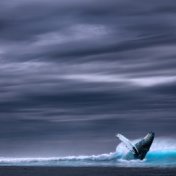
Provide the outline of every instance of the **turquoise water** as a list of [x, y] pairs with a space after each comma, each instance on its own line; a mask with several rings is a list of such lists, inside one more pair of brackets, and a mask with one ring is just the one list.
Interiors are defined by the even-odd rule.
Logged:
[[42, 158], [5, 158], [1, 157], [0, 160], [0, 165], [3, 166], [73, 166], [77, 167], [86, 166], [103, 166], [128, 167], [176, 167], [176, 151], [175, 144], [174, 140], [170, 141], [167, 141], [163, 142], [163, 140], [156, 140], [151, 149], [146, 156], [147, 157], [143, 160], [138, 160], [130, 159], [129, 161], [129, 157], [127, 157], [129, 154], [128, 150], [124, 147], [122, 143], [117, 146], [116, 151], [108, 154], [95, 155], [85, 156], [72, 156], [62, 157]]

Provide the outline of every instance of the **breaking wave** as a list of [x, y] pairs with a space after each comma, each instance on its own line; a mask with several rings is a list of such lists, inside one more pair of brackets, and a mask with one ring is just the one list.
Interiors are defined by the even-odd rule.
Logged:
[[141, 161], [142, 160], [128, 160], [124, 157], [126, 156], [128, 152], [125, 146], [121, 143], [117, 146], [116, 151], [108, 154], [95, 155], [85, 156], [72, 156], [63, 157], [41, 158], [6, 158], [0, 157], [0, 165], [3, 166], [73, 166], [77, 167], [86, 166], [106, 166], [127, 167], [176, 167], [176, 142], [172, 139], [168, 139], [166, 140], [162, 138], [157, 138], [154, 142], [152, 146], [145, 159]]

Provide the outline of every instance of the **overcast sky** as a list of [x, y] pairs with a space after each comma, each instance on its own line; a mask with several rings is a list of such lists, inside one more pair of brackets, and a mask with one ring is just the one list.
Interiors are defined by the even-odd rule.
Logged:
[[85, 154], [95, 154], [113, 151], [119, 142], [114, 135], [119, 132], [132, 139], [143, 136], [149, 131], [154, 130], [158, 136], [176, 137], [176, 32], [176, 0], [132, 0], [23, 0], [5, 0], [0, 2], [0, 156], [59, 156]]

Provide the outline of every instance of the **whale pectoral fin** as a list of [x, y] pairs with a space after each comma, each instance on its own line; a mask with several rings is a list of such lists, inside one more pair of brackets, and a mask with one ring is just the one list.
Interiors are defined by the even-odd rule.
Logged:
[[136, 147], [135, 148], [135, 144], [134, 146], [131, 141], [121, 134], [117, 134], [116, 137], [117, 137], [124, 143], [128, 150], [130, 150], [130, 153], [131, 151], [134, 155], [138, 155], [138, 151]]

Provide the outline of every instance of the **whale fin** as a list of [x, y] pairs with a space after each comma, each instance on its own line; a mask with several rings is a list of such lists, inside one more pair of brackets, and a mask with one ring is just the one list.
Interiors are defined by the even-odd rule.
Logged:
[[117, 137], [124, 143], [128, 150], [129, 149], [133, 154], [138, 155], [139, 151], [138, 153], [138, 150], [135, 145], [133, 145], [131, 141], [121, 134], [117, 134], [116, 137]]

